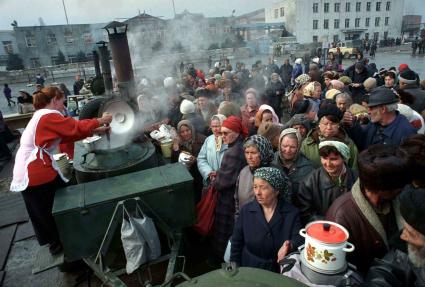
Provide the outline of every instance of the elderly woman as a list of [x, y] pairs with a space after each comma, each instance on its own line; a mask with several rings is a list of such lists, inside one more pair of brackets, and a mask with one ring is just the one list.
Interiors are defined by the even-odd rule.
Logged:
[[209, 185], [215, 178], [217, 174], [217, 170], [219, 169], [224, 153], [228, 149], [227, 144], [224, 144], [221, 135], [221, 126], [223, 122], [226, 118], [224, 115], [219, 114], [212, 116], [210, 127], [213, 134], [207, 137], [198, 155], [197, 160], [198, 169], [203, 179], [204, 185], [205, 186]]
[[285, 94], [285, 88], [283, 84], [280, 79], [280, 76], [276, 73], [272, 73], [270, 82], [267, 84], [265, 94], [266, 102], [274, 109], [279, 119], [282, 115], [282, 111], [281, 106], [282, 98]]
[[296, 114], [292, 116], [292, 117], [283, 127], [284, 129], [289, 128], [293, 128], [297, 130], [300, 134], [302, 138], [302, 139], [306, 138], [308, 132], [310, 131], [311, 127], [311, 122], [305, 114]]
[[253, 88], [250, 88], [245, 91], [245, 105], [241, 106], [240, 108], [242, 119], [242, 125], [248, 130], [253, 129], [255, 124], [255, 116], [258, 111], [259, 107], [258, 102], [258, 91]]
[[258, 111], [255, 116], [255, 125], [253, 129], [249, 130], [249, 135], [257, 134], [258, 129], [259, 127], [262, 123], [271, 122], [275, 124], [279, 124], [279, 119], [274, 110], [271, 106], [263, 104], [259, 107]]
[[266, 167], [270, 165], [273, 159], [273, 150], [271, 144], [268, 139], [262, 136], [258, 135], [253, 135], [246, 140], [243, 146], [245, 157], [248, 164], [240, 172], [236, 186], [235, 197], [235, 210], [237, 215], [240, 209], [247, 203], [253, 200], [254, 196], [252, 186], [253, 178], [253, 174], [255, 170], [261, 167]]
[[19, 93], [19, 95], [17, 99], [18, 103], [18, 113], [22, 114], [29, 113], [34, 111], [33, 102], [33, 98], [29, 93], [24, 90], [20, 90]]
[[211, 117], [217, 113], [217, 108], [211, 100], [211, 92], [207, 89], [203, 88], [199, 88], [195, 91], [196, 105], [196, 112], [200, 115], [201, 115], [205, 122], [208, 127], [210, 124]]
[[224, 154], [220, 168], [218, 169], [216, 179], [214, 183], [218, 196], [215, 212], [215, 218], [212, 233], [212, 245], [215, 258], [221, 262], [229, 239], [232, 233], [234, 222], [235, 207], [234, 198], [236, 183], [240, 172], [246, 164], [246, 160], [244, 155], [243, 144], [244, 138], [247, 133], [243, 128], [240, 118], [234, 116], [230, 116], [222, 123], [221, 131], [223, 143], [228, 145], [228, 149]]
[[319, 82], [315, 81], [314, 82], [310, 82], [304, 89], [303, 94], [305, 99], [309, 100], [311, 106], [309, 112], [311, 112], [317, 114], [318, 110], [319, 110], [321, 93], [322, 93], [321, 85]]
[[343, 113], [349, 109], [352, 104], [352, 100], [350, 95], [346, 93], [340, 93], [335, 96], [335, 101], [337, 106], [341, 111]]
[[344, 193], [349, 192], [357, 178], [357, 174], [346, 165], [350, 157], [350, 151], [347, 145], [343, 142], [331, 140], [326, 140], [319, 143], [319, 153], [322, 166], [309, 174], [300, 184], [297, 199], [298, 206], [300, 210], [302, 223], [306, 224], [312, 221], [323, 219], [328, 209], [335, 200]]
[[74, 142], [83, 139], [96, 133], [104, 133], [110, 130], [107, 126], [112, 120], [112, 115], [104, 113], [103, 118], [82, 120], [78, 121], [70, 117], [64, 117], [62, 113], [65, 109], [64, 104], [65, 98], [63, 93], [56, 87], [46, 87], [34, 93], [33, 98], [34, 107], [36, 111], [22, 134], [19, 148], [16, 155], [12, 181], [10, 190], [14, 192], [21, 192], [38, 241], [40, 245], [48, 244], [50, 253], [55, 254], [59, 253], [62, 249], [52, 212], [53, 203], [56, 189], [62, 185], [64, 181], [68, 181], [62, 173], [53, 158], [53, 153], [58, 147], [60, 143]]
[[264, 167], [256, 170], [254, 174], [253, 187], [255, 196], [255, 200], [250, 202], [243, 207], [236, 222], [231, 241], [231, 260], [241, 267], [250, 267], [259, 268], [275, 272], [279, 272], [279, 266], [278, 262], [284, 258], [287, 254], [296, 249], [302, 243], [302, 239], [298, 233], [301, 227], [298, 210], [289, 203], [284, 200], [281, 195], [286, 193], [288, 188], [287, 179], [279, 169], [271, 167]]
[[312, 162], [315, 167], [319, 167], [321, 163], [319, 153], [319, 142], [332, 138], [337, 139], [341, 141], [346, 142], [350, 150], [350, 158], [348, 162], [349, 167], [356, 169], [357, 165], [357, 158], [358, 152], [357, 147], [340, 125], [342, 114], [340, 110], [333, 104], [329, 104], [322, 106], [318, 113], [319, 124], [314, 130], [310, 131], [306, 138], [303, 142], [301, 148], [301, 152]]
[[296, 201], [296, 195], [299, 189], [299, 185], [305, 178], [308, 174], [314, 170], [313, 164], [302, 154], [300, 153], [300, 149], [302, 141], [303, 140], [301, 134], [295, 128], [287, 128], [280, 133], [279, 142], [280, 144], [279, 151], [275, 153], [273, 165], [281, 169], [289, 178], [291, 184], [290, 189], [292, 203]]
[[178, 162], [180, 153], [186, 153], [190, 155], [189, 161], [184, 163], [188, 168], [190, 172], [194, 179], [195, 199], [199, 201], [203, 184], [202, 183], [202, 177], [197, 167], [196, 161], [199, 153], [205, 141], [206, 137], [201, 134], [196, 132], [195, 128], [189, 120], [183, 120], [178, 123], [177, 128], [177, 136], [173, 142], [171, 158], [171, 162]]

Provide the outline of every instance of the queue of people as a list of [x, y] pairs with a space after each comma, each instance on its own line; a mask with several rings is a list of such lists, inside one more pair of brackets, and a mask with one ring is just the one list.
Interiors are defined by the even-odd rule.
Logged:
[[[425, 279], [425, 231], [421, 220], [424, 211], [425, 135], [421, 134], [423, 121], [409, 120], [398, 104], [403, 104], [423, 117], [425, 113], [425, 92], [417, 84], [419, 76], [406, 65], [400, 65], [399, 72], [391, 68], [382, 73], [369, 76], [370, 68], [364, 61], [359, 61], [342, 73], [324, 71], [315, 63], [310, 64], [310, 74], [299, 74], [299, 67], [295, 67], [291, 74], [292, 80], [287, 79], [289, 62], [285, 61], [280, 70], [274, 69], [271, 73], [258, 61], [249, 72], [240, 62], [233, 68], [228, 60], [225, 65], [218, 64], [205, 73], [191, 64], [182, 68], [181, 79], [166, 78], [163, 85], [144, 85], [142, 104], [153, 107], [151, 124], [166, 123], [176, 128], [177, 134], [172, 147], [172, 161], [178, 161], [180, 153], [187, 153], [189, 160], [184, 163], [193, 177], [196, 202], [202, 201], [205, 190], [213, 187], [218, 195], [215, 207], [214, 219], [209, 236], [211, 258], [216, 262], [222, 262], [226, 248], [230, 248], [230, 259], [240, 266], [253, 267], [279, 272], [279, 261], [303, 244], [298, 231], [308, 223], [320, 219], [330, 220], [340, 224], [350, 232], [350, 239], [356, 248], [348, 257], [348, 261], [356, 266], [370, 286], [394, 286], [377, 284], [379, 275], [401, 267], [394, 263], [395, 258], [401, 258], [410, 269], [404, 268], [386, 281], [402, 282], [395, 286], [410, 286]], [[51, 151], [59, 142], [74, 141], [97, 132], [106, 132], [107, 128], [100, 126], [111, 121], [111, 116], [107, 114], [98, 119], [78, 121], [62, 116], [64, 95], [57, 87], [46, 87], [33, 95], [35, 114], [21, 139], [21, 146], [17, 155], [11, 190], [22, 192], [40, 244], [50, 244], [52, 254], [61, 248], [51, 215], [52, 198], [57, 187], [64, 180], [51, 159]], [[159, 91], [164, 95], [166, 111], [156, 111], [154, 94]], [[392, 253], [392, 261], [385, 261]]]

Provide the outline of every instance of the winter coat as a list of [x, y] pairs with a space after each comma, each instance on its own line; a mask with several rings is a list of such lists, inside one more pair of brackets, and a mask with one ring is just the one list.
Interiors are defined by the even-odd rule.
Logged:
[[236, 184], [239, 174], [243, 167], [247, 165], [244, 153], [243, 144], [244, 138], [240, 135], [233, 143], [228, 146], [228, 150], [224, 154], [221, 165], [217, 172], [217, 176], [215, 181], [215, 185], [218, 195], [217, 203], [215, 211], [215, 218], [213, 226], [212, 246], [215, 254], [218, 258], [223, 258], [224, 252], [233, 230], [235, 209], [234, 196]]
[[366, 67], [364, 67], [363, 71], [359, 74], [355, 72], [355, 65], [352, 65], [344, 71], [344, 75], [349, 76], [352, 81], [352, 83], [356, 83], [361, 84], [360, 87], [356, 87], [350, 86], [350, 92], [354, 103], [362, 104], [360, 103], [365, 100], [364, 96], [366, 93], [366, 91], [363, 85], [364, 81], [370, 76]]
[[[326, 215], [326, 219], [340, 224], [348, 230], [349, 234], [349, 241], [355, 246], [355, 250], [351, 253], [347, 253], [347, 259], [358, 268], [361, 273], [366, 273], [374, 259], [383, 257], [391, 247], [389, 243], [390, 239], [387, 237], [387, 233], [374, 209], [360, 189], [360, 182], [359, 180], [352, 186], [352, 191], [338, 198], [329, 209]], [[397, 228], [401, 230], [403, 225], [399, 207], [399, 202], [393, 199], [392, 208]]]
[[217, 171], [220, 167], [223, 156], [228, 147], [226, 144], [222, 144], [220, 151], [216, 151], [216, 146], [215, 139], [214, 135], [209, 135], [204, 142], [200, 151], [197, 158], [197, 165], [200, 173], [203, 179], [204, 185], [205, 187], [209, 182], [208, 175], [213, 171]]
[[261, 205], [255, 200], [245, 205], [242, 209], [239, 217], [236, 222], [231, 241], [231, 255], [230, 259], [238, 265], [244, 267], [251, 267], [263, 269], [276, 272], [279, 272], [279, 266], [276, 261], [278, 252], [286, 240], [290, 240], [293, 246], [292, 250], [295, 250], [303, 241], [298, 233], [301, 227], [298, 210], [290, 204], [279, 198], [274, 214], [269, 222], [266, 221], [264, 215]]
[[291, 77], [293, 69], [292, 65], [288, 64], [288, 65], [283, 64], [280, 68], [280, 76], [284, 85], [287, 86], [289, 86], [291, 82]]
[[303, 154], [299, 153], [296, 160], [290, 168], [288, 169], [284, 167], [281, 159], [279, 155], [279, 151], [277, 151], [272, 165], [282, 170], [288, 177], [290, 181], [292, 198], [293, 199], [293, 203], [297, 202], [297, 195], [299, 188], [300, 183], [314, 170], [314, 167], [310, 160], [308, 160]]
[[336, 199], [345, 193], [350, 191], [357, 178], [357, 174], [349, 168], [347, 167], [343, 183], [339, 186], [334, 182], [331, 179], [323, 167], [320, 167], [312, 172], [300, 183], [298, 192], [297, 201], [300, 211], [300, 215], [303, 225], [315, 220], [320, 220], [324, 218], [329, 208]]
[[214, 103], [210, 102], [209, 101], [206, 111], [202, 111], [198, 106], [196, 109], [196, 113], [201, 116], [204, 120], [206, 125], [206, 129], [208, 129], [210, 125], [211, 119], [216, 113], [217, 115], [217, 108]]
[[[301, 153], [305, 155], [313, 164], [316, 168], [321, 166], [321, 162], [319, 152], [319, 142], [315, 141], [312, 135], [314, 129], [307, 134], [307, 136], [303, 142], [300, 149]], [[341, 130], [341, 136], [344, 142], [346, 143], [350, 150], [350, 158], [348, 162], [348, 167], [355, 169], [357, 169], [357, 161], [358, 151], [356, 145], [353, 141], [348, 135], [345, 131]]]
[[384, 256], [381, 260], [375, 260], [373, 265], [370, 269], [363, 285], [367, 287], [399, 287], [410, 286], [414, 287], [425, 286], [425, 267], [420, 268], [413, 266], [408, 257], [408, 254], [399, 250], [392, 250]]
[[258, 112], [259, 106], [257, 106], [254, 110], [250, 111], [248, 111], [248, 108], [246, 104], [240, 107], [240, 108], [242, 120], [242, 126], [246, 128], [248, 130], [250, 130], [254, 128], [255, 122], [250, 123], [249, 120], [252, 117], [256, 118], [255, 117], [256, 113]]
[[301, 64], [295, 64], [293, 69], [292, 72], [291, 76], [292, 80], [294, 80], [303, 73]]
[[285, 94], [285, 88], [282, 82], [278, 81], [276, 82], [269, 82], [266, 88], [265, 96], [266, 98], [267, 104], [271, 106], [274, 110], [280, 119], [281, 115], [282, 117], [281, 110], [281, 106], [282, 98]]
[[404, 90], [408, 93], [412, 95], [414, 98], [414, 103], [409, 106], [416, 111], [421, 114], [425, 109], [425, 91], [419, 88], [415, 85], [407, 85], [402, 89]]
[[406, 117], [402, 115], [397, 111], [397, 116], [393, 122], [388, 125], [384, 127], [378, 123], [374, 123], [370, 122], [367, 126], [361, 126], [356, 122], [352, 128], [347, 129], [347, 132], [350, 137], [356, 144], [359, 150], [361, 151], [368, 148], [370, 145], [379, 144], [386, 144], [390, 145], [399, 146], [402, 140], [416, 133], [416, 129], [410, 124]]

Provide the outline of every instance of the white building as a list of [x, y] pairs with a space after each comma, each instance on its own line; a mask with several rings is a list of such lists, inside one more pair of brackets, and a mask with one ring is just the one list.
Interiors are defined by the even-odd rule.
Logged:
[[362, 39], [364, 38], [380, 40], [387, 38], [395, 38], [401, 36], [402, 19], [404, 6], [404, 0], [283, 0], [266, 9], [266, 23], [270, 23], [283, 22], [287, 31], [294, 35], [299, 43], [306, 43], [317, 41], [326, 43], [342, 41], [350, 39]]

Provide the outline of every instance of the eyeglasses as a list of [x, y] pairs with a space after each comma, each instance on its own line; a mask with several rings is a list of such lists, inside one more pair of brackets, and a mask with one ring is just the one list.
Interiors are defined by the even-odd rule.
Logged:
[[232, 132], [221, 132], [218, 134], [226, 136], [230, 134]]

